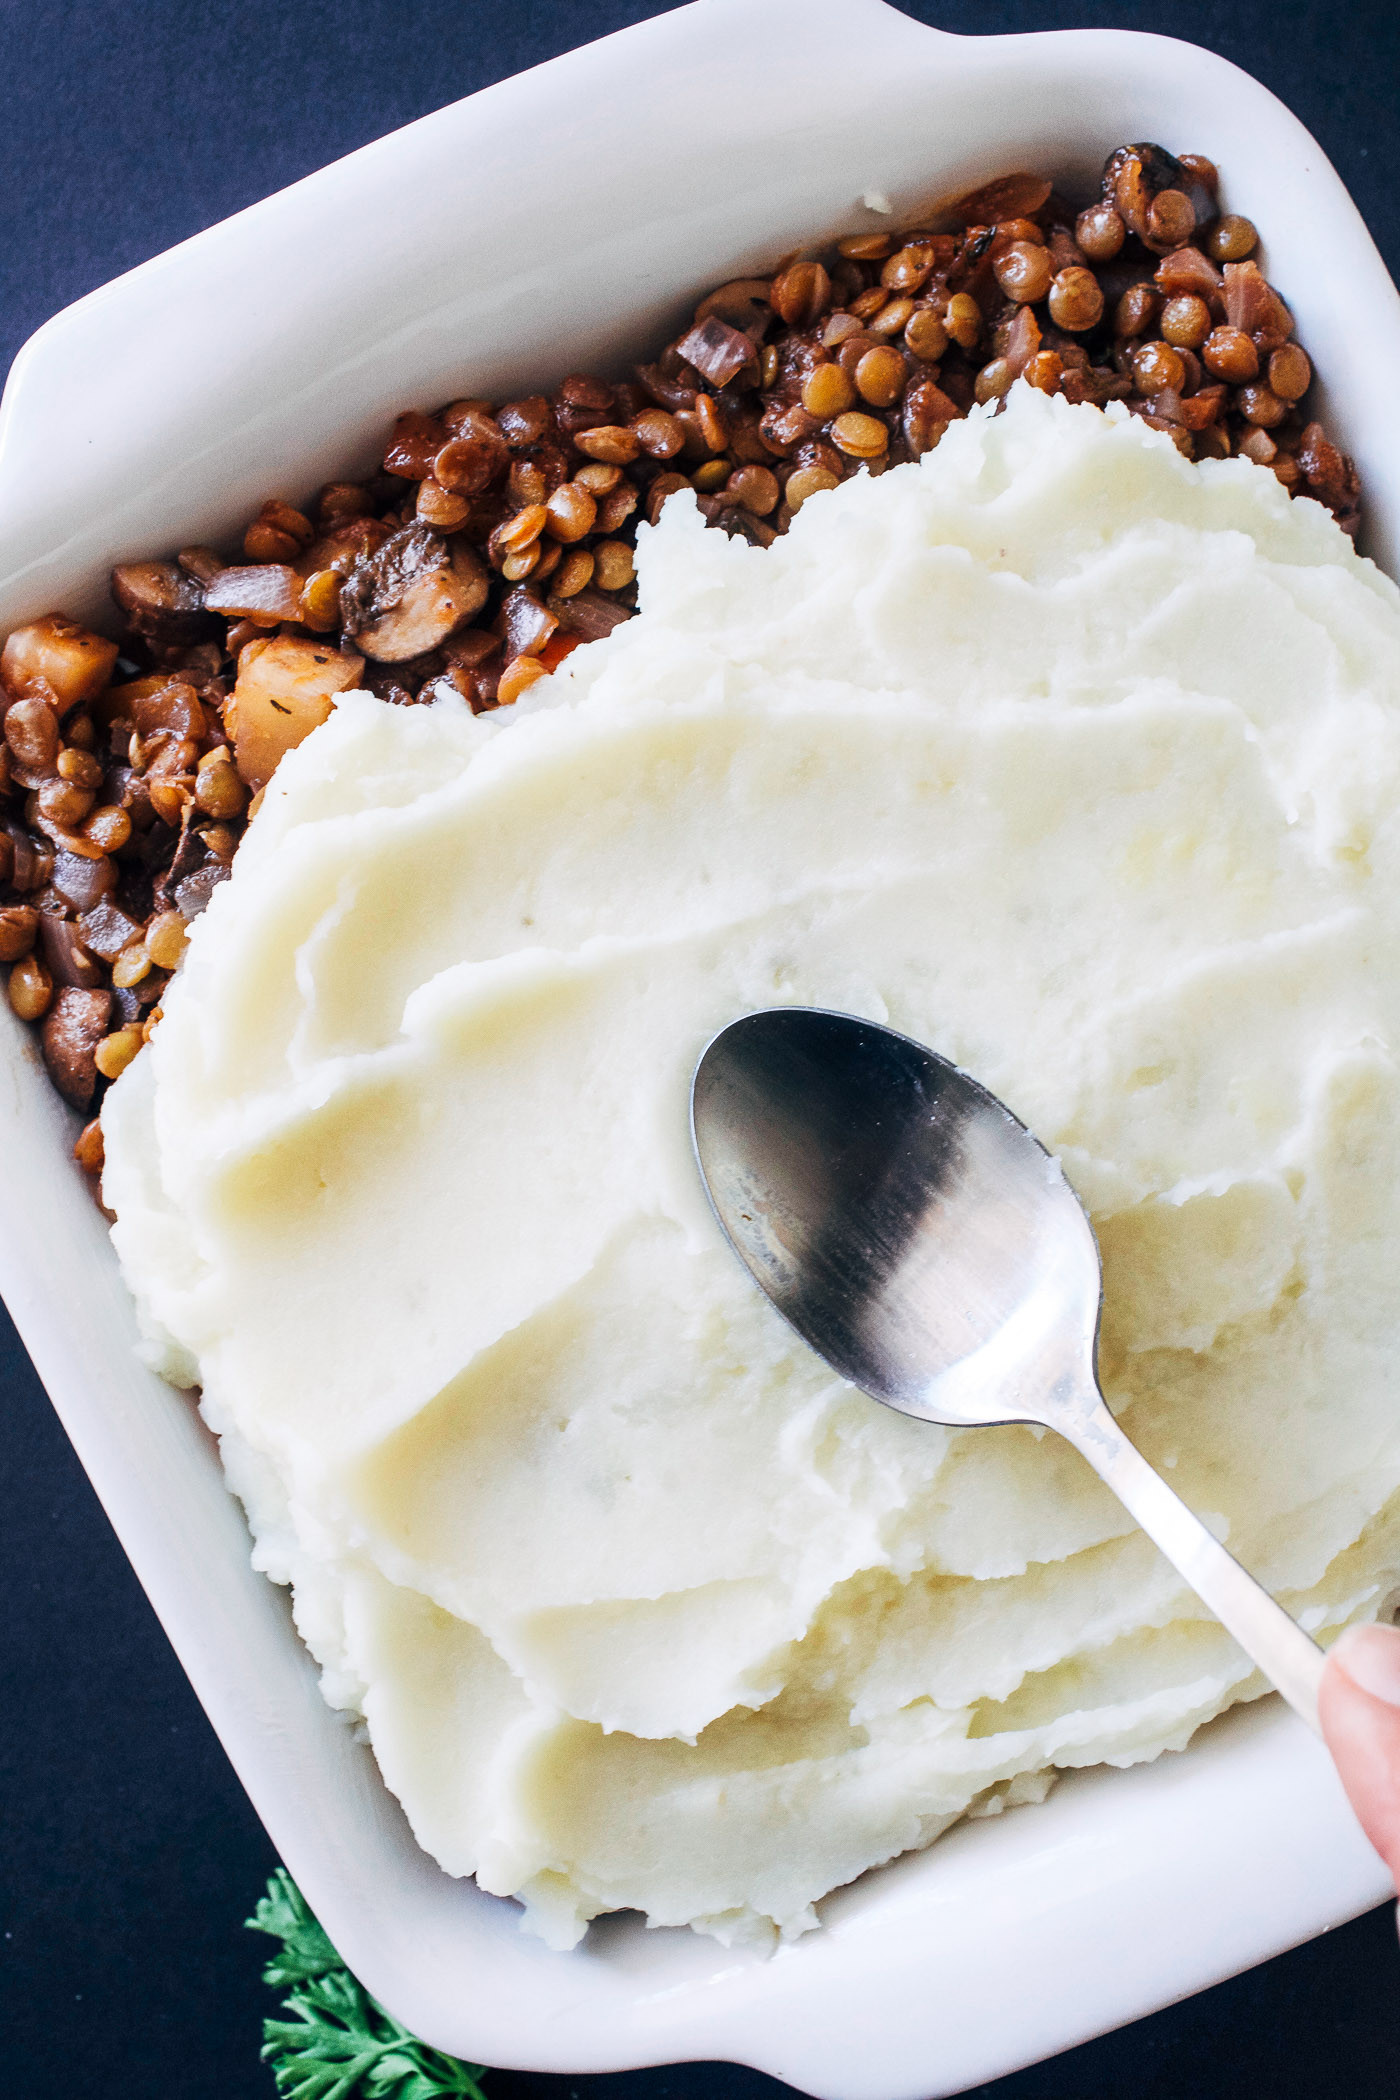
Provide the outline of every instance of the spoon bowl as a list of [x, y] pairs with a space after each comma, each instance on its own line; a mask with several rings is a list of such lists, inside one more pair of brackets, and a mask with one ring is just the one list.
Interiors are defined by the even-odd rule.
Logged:
[[928, 1048], [875, 1023], [819, 1009], [784, 1007], [752, 1013], [719, 1032], [699, 1059], [692, 1086], [690, 1121], [698, 1164], [718, 1220], [747, 1269], [781, 1314], [835, 1371], [878, 1401], [923, 1420], [957, 1426], [1028, 1422], [1055, 1429], [1075, 1445], [1300, 1715], [1315, 1729], [1322, 1651], [1164, 1483], [1115, 1422], [1097, 1386], [1096, 1353], [1101, 1297], [1100, 1255], [1087, 1215], [1057, 1161], [993, 1094]]
[[716, 1212], [741, 1258], [781, 1313], [832, 1367], [877, 1400], [927, 1420], [968, 1425], [1042, 1419], [1043, 1386], [1074, 1372], [1094, 1346], [1100, 1305], [1100, 1260], [1088, 1218], [1057, 1162], [996, 1097], [947, 1061], [895, 1032], [841, 1014], [789, 1007], [753, 1014], [720, 1034], [701, 1057], [691, 1095], [696, 1152]]

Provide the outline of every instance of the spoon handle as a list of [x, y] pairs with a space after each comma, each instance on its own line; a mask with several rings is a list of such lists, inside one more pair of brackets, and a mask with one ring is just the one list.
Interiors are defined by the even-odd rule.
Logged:
[[1325, 1659], [1323, 1651], [1284, 1609], [1226, 1550], [1141, 1454], [1097, 1396], [1091, 1408], [1054, 1425], [1070, 1439], [1179, 1572], [1312, 1730], [1319, 1735], [1318, 1690]]

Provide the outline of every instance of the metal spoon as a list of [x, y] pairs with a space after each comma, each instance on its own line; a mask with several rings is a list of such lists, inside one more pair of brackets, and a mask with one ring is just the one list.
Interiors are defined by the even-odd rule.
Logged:
[[1095, 1373], [1102, 1279], [1097, 1245], [1087, 1216], [1057, 1162], [995, 1097], [934, 1052], [888, 1029], [839, 1013], [792, 1007], [754, 1012], [718, 1033], [699, 1060], [692, 1087], [692, 1133], [700, 1169], [721, 1227], [772, 1303], [833, 1369], [877, 1400], [916, 1418], [954, 1426], [1035, 1422], [1058, 1431], [1078, 1449], [1241, 1646], [1315, 1732], [1323, 1652], [1168, 1487], [1121, 1430], [1103, 1401]]

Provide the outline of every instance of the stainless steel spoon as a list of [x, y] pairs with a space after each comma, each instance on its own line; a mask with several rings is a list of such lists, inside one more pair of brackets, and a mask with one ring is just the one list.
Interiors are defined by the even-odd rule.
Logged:
[[1253, 1660], [1315, 1731], [1323, 1652], [1170, 1489], [1121, 1430], [1103, 1401], [1095, 1373], [1102, 1275], [1095, 1235], [1059, 1164], [995, 1097], [928, 1048], [885, 1028], [840, 1013], [789, 1007], [752, 1013], [717, 1034], [699, 1060], [692, 1086], [692, 1129], [697, 1159], [718, 1220], [746, 1266], [779, 1311], [831, 1367], [875, 1399], [916, 1418], [957, 1426], [1032, 1423], [1055, 1429], [1077, 1448]]

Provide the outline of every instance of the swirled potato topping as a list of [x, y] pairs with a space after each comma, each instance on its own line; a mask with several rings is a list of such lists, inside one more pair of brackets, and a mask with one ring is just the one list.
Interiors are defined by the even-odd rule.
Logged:
[[1069, 1449], [1025, 1429], [949, 1432], [896, 1417], [831, 1376], [767, 1306], [718, 1236], [687, 1148], [687, 1082], [708, 1035], [745, 1010], [788, 1000], [856, 1011], [919, 1037], [985, 1081], [1056, 1151], [1090, 1208], [1105, 1256], [1104, 1385], [1132, 1437], [1314, 1632], [1376, 1612], [1400, 1564], [1400, 600], [1325, 511], [1247, 460], [1191, 462], [1137, 419], [1016, 388], [1002, 414], [977, 411], [920, 460], [816, 494], [771, 547], [706, 532], [688, 493], [639, 536], [640, 614], [539, 681], [509, 716], [347, 694], [282, 766], [166, 997], [164, 1022], [107, 1096], [105, 1199], [156, 1362], [199, 1386], [267, 1573], [291, 1586], [332, 1703], [364, 1718], [386, 1780], [443, 1866], [526, 1902], [531, 1924], [558, 1945], [617, 1907], [739, 1938], [806, 1929], [823, 1894], [967, 1814], [1038, 1796], [1061, 1768], [1151, 1758], [1262, 1682]]

